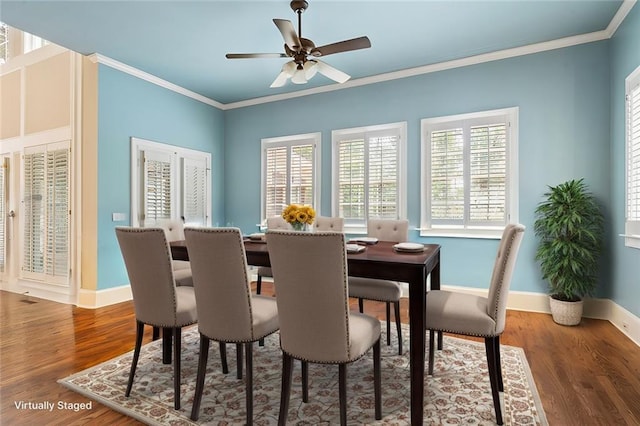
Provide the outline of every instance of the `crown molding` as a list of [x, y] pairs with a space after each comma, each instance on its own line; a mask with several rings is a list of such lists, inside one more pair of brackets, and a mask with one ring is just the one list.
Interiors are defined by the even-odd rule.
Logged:
[[118, 70], [172, 91], [217, 108], [221, 109], [225, 109], [223, 104], [214, 100], [187, 89], [148, 73], [113, 59], [97, 53], [95, 53], [87, 56], [94, 63], [99, 63], [114, 69]]
[[610, 39], [636, 3], [638, 0], [624, 0], [605, 30], [517, 47], [417, 67], [351, 80], [341, 84], [337, 83], [315, 88], [302, 90], [294, 92], [267, 96], [224, 104], [174, 84], [155, 76], [100, 54], [94, 53], [88, 57], [95, 63], [99, 63], [129, 74], [217, 108], [223, 110], [234, 109], [335, 91], [405, 78], [484, 63], [553, 50]]

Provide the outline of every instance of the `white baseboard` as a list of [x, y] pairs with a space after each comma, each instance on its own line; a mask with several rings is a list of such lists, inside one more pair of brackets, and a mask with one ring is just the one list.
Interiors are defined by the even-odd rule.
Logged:
[[[607, 320], [633, 341], [636, 345], [640, 346], [640, 318], [620, 306], [609, 299], [587, 298], [584, 304], [583, 317], [590, 318]], [[550, 313], [549, 300], [548, 294], [527, 292], [510, 291], [508, 296], [507, 307], [508, 309], [532, 312]], [[488, 293], [488, 289], [482, 289], [452, 286], [442, 286], [442, 290], [456, 291], [486, 297]]]
[[130, 284], [103, 290], [92, 290], [80, 289], [78, 296], [78, 301], [77, 306], [84, 308], [88, 308], [93, 309], [119, 303], [126, 301], [132, 300], [132, 294]]

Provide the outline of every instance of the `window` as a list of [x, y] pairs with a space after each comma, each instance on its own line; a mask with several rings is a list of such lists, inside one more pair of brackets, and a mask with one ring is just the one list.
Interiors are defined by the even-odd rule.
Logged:
[[6, 63], [8, 56], [8, 44], [9, 40], [8, 35], [8, 28], [6, 24], [0, 22], [0, 64]]
[[133, 178], [132, 199], [132, 209], [133, 225], [152, 226], [163, 220], [170, 219], [182, 219], [186, 225], [207, 226], [211, 223], [210, 213], [211, 209], [210, 192], [210, 170], [211, 154], [136, 138], [132, 138], [132, 174]]
[[321, 133], [313, 133], [275, 138], [267, 138], [262, 140], [262, 170], [261, 207], [261, 220], [262, 224], [267, 218], [281, 214], [285, 206], [292, 203], [310, 205], [319, 208], [320, 198], [319, 176], [320, 166], [320, 154]]
[[23, 53], [25, 54], [43, 47], [49, 43], [48, 41], [37, 36], [33, 35], [29, 33], [23, 32]]
[[640, 248], [640, 66], [626, 79], [626, 192], [625, 245], [630, 247]]
[[382, 218], [397, 219], [406, 217], [406, 122], [332, 131], [333, 178], [332, 199], [332, 215], [345, 218], [345, 232], [358, 233], [366, 232], [366, 223], [368, 218]]
[[517, 108], [498, 110], [422, 120], [422, 205], [421, 236], [454, 236], [499, 238], [505, 225], [510, 222], [517, 222]]
[[55, 284], [69, 286], [70, 236], [70, 196], [69, 192], [70, 172], [70, 156], [69, 141], [26, 148], [24, 152], [23, 206], [24, 224], [23, 235], [22, 264], [21, 269], [23, 277]]

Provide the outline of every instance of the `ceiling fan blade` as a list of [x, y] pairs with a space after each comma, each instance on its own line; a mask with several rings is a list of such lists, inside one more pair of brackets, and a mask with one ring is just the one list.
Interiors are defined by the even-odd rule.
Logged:
[[310, 54], [316, 57], [325, 56], [332, 54], [368, 48], [372, 47], [370, 41], [366, 36], [361, 37], [334, 43], [318, 47], [311, 50]]
[[280, 87], [284, 86], [289, 76], [286, 72], [281, 72], [276, 78], [270, 86], [272, 88]]
[[260, 58], [287, 58], [288, 56], [283, 53], [229, 53], [225, 55], [227, 59], [239, 59]]
[[297, 34], [291, 21], [282, 19], [273, 19], [273, 21], [278, 28], [283, 37], [284, 41], [292, 50], [297, 51], [301, 48], [302, 44]]
[[317, 65], [316, 67], [318, 72], [335, 81], [339, 83], [343, 83], [350, 79], [349, 75], [331, 66], [326, 63], [316, 59]]

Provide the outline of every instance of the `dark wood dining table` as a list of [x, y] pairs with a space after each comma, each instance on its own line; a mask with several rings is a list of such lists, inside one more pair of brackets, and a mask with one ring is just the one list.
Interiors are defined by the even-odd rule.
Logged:
[[[415, 253], [396, 252], [392, 242], [379, 241], [375, 244], [367, 245], [365, 250], [359, 253], [348, 254], [348, 272], [350, 276], [383, 279], [409, 283], [410, 355], [411, 425], [423, 425], [424, 397], [424, 376], [426, 336], [425, 331], [427, 278], [430, 274], [430, 289], [440, 289], [440, 245], [426, 243], [424, 251]], [[245, 248], [248, 264], [256, 266], [270, 266], [268, 246], [265, 242], [246, 239]], [[188, 260], [188, 251], [184, 241], [175, 241], [170, 243], [172, 255], [175, 260]]]

